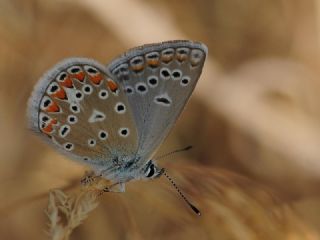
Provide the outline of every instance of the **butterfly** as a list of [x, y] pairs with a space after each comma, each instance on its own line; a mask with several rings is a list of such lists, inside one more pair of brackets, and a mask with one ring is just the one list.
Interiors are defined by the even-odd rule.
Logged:
[[155, 153], [170, 131], [183, 109], [194, 89], [201, 74], [207, 53], [207, 47], [202, 43], [184, 40], [178, 40], [140, 46], [129, 50], [106, 66], [101, 64], [94, 60], [85, 58], [71, 58], [63, 60], [47, 72], [37, 83], [29, 100], [28, 115], [31, 129], [40, 135], [43, 139], [62, 153], [73, 159], [90, 166], [96, 174], [105, 178], [120, 186], [120, 191], [125, 191], [125, 183], [133, 180], [158, 178], [165, 173], [164, 169], [159, 167], [153, 159]]

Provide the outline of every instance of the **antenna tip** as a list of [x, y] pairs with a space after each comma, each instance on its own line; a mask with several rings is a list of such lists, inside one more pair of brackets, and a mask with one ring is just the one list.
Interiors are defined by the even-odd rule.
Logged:
[[201, 214], [200, 210], [190, 203], [189, 204], [190, 206], [195, 213], [199, 216], [201, 216]]

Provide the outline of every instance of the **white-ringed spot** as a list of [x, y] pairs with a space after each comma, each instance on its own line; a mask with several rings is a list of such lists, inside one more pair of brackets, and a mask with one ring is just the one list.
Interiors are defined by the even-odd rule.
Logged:
[[70, 104], [70, 110], [74, 113], [80, 113], [80, 106], [76, 104], [72, 103], [74, 104]]
[[169, 68], [161, 68], [160, 71], [160, 77], [165, 80], [169, 80], [171, 76], [171, 73]]
[[108, 98], [109, 94], [107, 90], [105, 89], [103, 89], [99, 91], [98, 95], [100, 99], [104, 100]]
[[116, 103], [116, 104], [114, 108], [115, 111], [119, 114], [124, 114], [126, 112], [126, 108], [125, 104], [121, 103], [123, 102], [120, 102]]
[[99, 139], [102, 140], [106, 140], [108, 137], [108, 133], [106, 131], [102, 130], [100, 130], [98, 134]]
[[142, 95], [146, 94], [148, 90], [147, 85], [143, 82], [138, 82], [135, 87], [136, 91], [137, 92]]
[[121, 128], [118, 130], [118, 135], [119, 133], [120, 137], [124, 137], [124, 138], [128, 136], [130, 132], [128, 128]]
[[173, 80], [180, 80], [182, 76], [182, 71], [178, 69], [176, 69], [172, 71], [171, 75]]
[[77, 116], [73, 115], [69, 115], [67, 118], [68, 123], [70, 124], [74, 124], [78, 122], [78, 120]]
[[149, 87], [154, 88], [158, 86], [158, 83], [159, 81], [157, 76], [149, 76], [147, 80]]
[[70, 132], [71, 131], [71, 127], [68, 125], [62, 125], [59, 130], [59, 136], [63, 138], [65, 138]]
[[159, 105], [166, 106], [164, 107], [169, 107], [171, 105], [172, 101], [170, 97], [169, 97], [167, 93], [166, 93], [159, 95], [155, 97], [154, 98], [154, 102]]
[[82, 90], [84, 94], [89, 95], [93, 92], [93, 87], [91, 85], [87, 84], [85, 84], [84, 86], [83, 84]]
[[69, 142], [68, 142], [63, 145], [63, 146], [66, 151], [72, 151], [74, 148], [74, 144], [73, 144]]
[[190, 77], [186, 76], [183, 76], [180, 82], [180, 85], [184, 87], [188, 85], [189, 84], [191, 80]]
[[107, 116], [103, 113], [95, 109], [94, 109], [91, 115], [88, 120], [89, 123], [99, 122], [103, 121], [106, 117]]
[[91, 138], [92, 139], [88, 139], [88, 146], [90, 147], [94, 147], [96, 144], [96, 140]]

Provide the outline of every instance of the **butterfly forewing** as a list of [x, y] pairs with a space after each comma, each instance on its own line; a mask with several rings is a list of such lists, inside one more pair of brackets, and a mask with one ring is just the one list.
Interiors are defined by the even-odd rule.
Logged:
[[139, 140], [139, 145], [137, 149], [137, 155], [142, 157], [145, 162], [154, 152], [167, 135], [183, 109], [193, 90], [201, 73], [208, 49], [203, 44], [189, 41], [172, 41], [158, 44], [147, 45], [130, 50], [120, 57], [114, 60], [108, 67], [109, 71], [119, 82], [124, 88], [128, 97], [128, 101], [132, 110], [137, 128]]
[[62, 152], [91, 165], [102, 165], [108, 168], [108, 161], [112, 166], [112, 160], [116, 157], [127, 156], [131, 158], [138, 148], [137, 141], [137, 133], [133, 116], [123, 89], [116, 80], [110, 78], [105, 71], [103, 66], [96, 62], [88, 59], [78, 58], [65, 60], [56, 66], [43, 77], [35, 88], [30, 101], [29, 112], [32, 128], [46, 138], [49, 142], [54, 144]]

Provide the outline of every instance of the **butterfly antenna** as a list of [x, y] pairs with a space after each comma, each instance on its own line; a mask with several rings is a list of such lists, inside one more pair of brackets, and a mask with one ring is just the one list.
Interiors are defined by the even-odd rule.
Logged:
[[191, 203], [180, 190], [176, 184], [173, 180], [166, 172], [165, 170], [163, 173], [163, 174], [169, 181], [177, 191], [182, 198], [195, 213], [199, 216], [201, 216], [201, 213], [199, 209], [192, 204]]
[[168, 156], [172, 155], [176, 153], [190, 150], [193, 146], [190, 145], [184, 148], [175, 150], [164, 154], [156, 157], [153, 159], [156, 160], [161, 159]]

